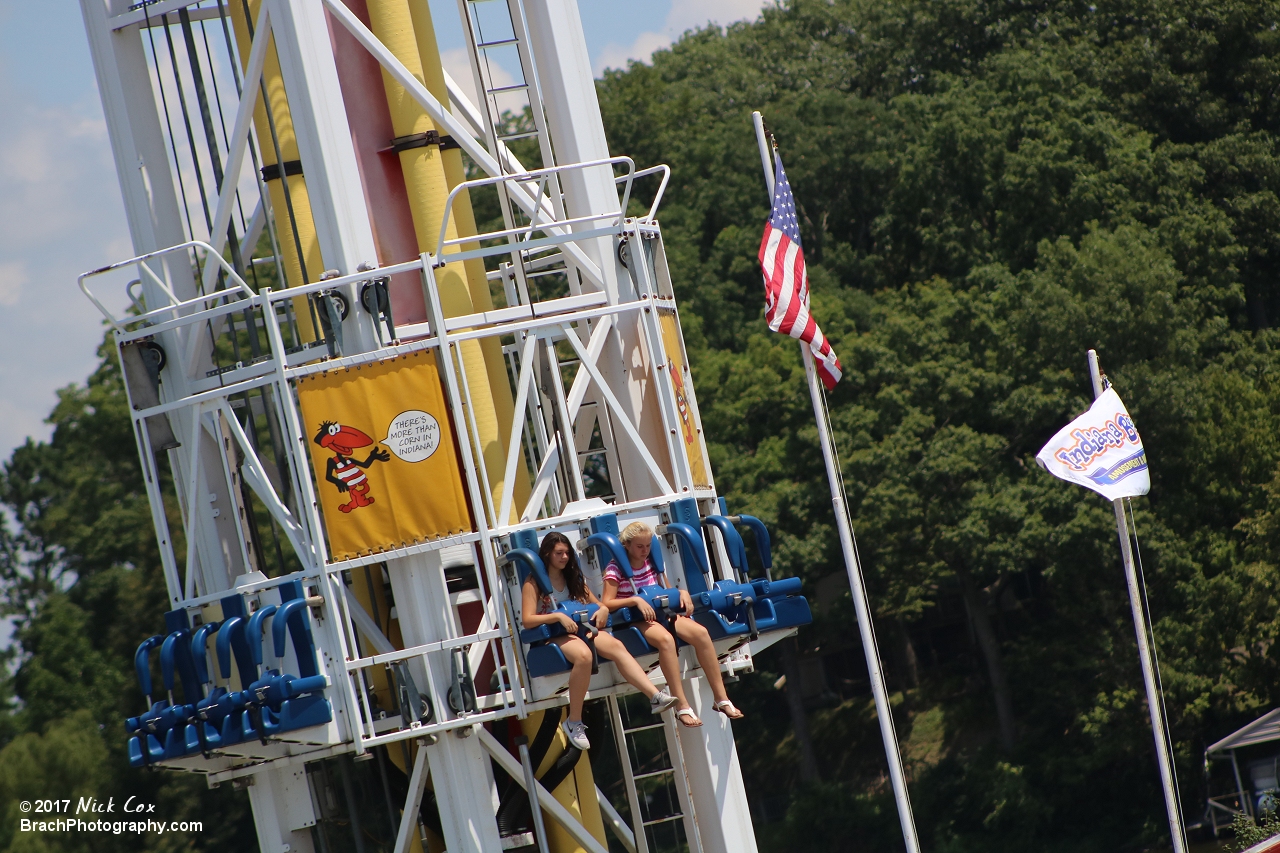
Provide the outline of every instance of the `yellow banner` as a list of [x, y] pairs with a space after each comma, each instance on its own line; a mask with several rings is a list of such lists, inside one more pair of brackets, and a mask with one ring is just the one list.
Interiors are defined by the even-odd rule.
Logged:
[[297, 385], [304, 430], [313, 437], [309, 448], [333, 562], [408, 546], [473, 529], [450, 422], [433, 353], [420, 352], [372, 364], [329, 371], [299, 379]]
[[691, 402], [693, 398], [693, 387], [691, 374], [687, 366], [682, 337], [675, 312], [660, 310], [660, 321], [669, 374], [677, 404], [681, 434], [696, 488], [710, 488], [709, 474], [703, 452], [701, 437], [701, 426]]

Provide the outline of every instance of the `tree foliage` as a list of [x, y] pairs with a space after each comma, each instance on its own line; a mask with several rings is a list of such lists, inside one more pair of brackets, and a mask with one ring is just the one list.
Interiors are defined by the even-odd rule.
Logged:
[[[1276, 637], [1278, 415], [1274, 271], [1277, 124], [1271, 85], [1277, 61], [1277, 4], [1217, 2], [828, 2], [791, 0], [752, 23], [692, 32], [651, 62], [606, 73], [599, 90], [613, 149], [672, 164], [674, 181], [660, 214], [695, 368], [699, 398], [721, 491], [779, 531], [776, 561], [818, 589], [842, 568], [796, 344], [766, 333], [755, 250], [768, 206], [748, 114], [760, 108], [776, 135], [798, 203], [817, 315], [847, 369], [829, 404], [883, 646], [892, 665], [895, 636], [925, 638], [944, 610], [958, 610], [973, 636], [941, 635], [955, 654], [922, 670], [898, 710], [926, 846], [949, 850], [1141, 849], [1163, 836], [1163, 814], [1111, 507], [1096, 496], [1054, 480], [1035, 466], [1034, 453], [1091, 399], [1083, 353], [1094, 347], [1141, 428], [1154, 469], [1151, 497], [1134, 502], [1187, 811], [1193, 821], [1203, 805], [1202, 748], [1277, 701], [1271, 641]], [[894, 820], [865, 691], [851, 690], [810, 712], [825, 785], [807, 789], [779, 780], [797, 753], [784, 705], [759, 683], [750, 689], [758, 720], [744, 730], [748, 788], [756, 798], [790, 797], [775, 850], [825, 802], [858, 814], [860, 849], [895, 849]], [[848, 607], [828, 611], [801, 639], [815, 655], [843, 647], [853, 669], [862, 666]], [[849, 833], [839, 833], [811, 849], [847, 850]], [[900, 662], [898, 686], [914, 682]]]
[[[822, 782], [802, 784], [787, 703], [769, 675], [744, 678], [733, 690], [750, 716], [735, 728], [763, 849], [896, 850], [901, 844], [856, 638], [813, 420], [795, 343], [766, 333], [756, 252], [768, 206], [748, 114], [760, 108], [777, 135], [799, 206], [817, 316], [846, 366], [830, 408], [926, 848], [941, 851], [1144, 850], [1164, 837], [1163, 814], [1111, 507], [1037, 469], [1033, 454], [1091, 399], [1083, 353], [1093, 347], [1139, 425], [1152, 462], [1152, 495], [1134, 503], [1187, 814], [1203, 803], [1202, 749], [1280, 700], [1280, 669], [1271, 650], [1280, 632], [1280, 362], [1273, 325], [1280, 314], [1280, 159], [1277, 155], [1280, 3], [1255, 0], [786, 0], [754, 22], [692, 31], [648, 63], [607, 72], [598, 87], [612, 151], [674, 168], [660, 216], [718, 483], [734, 507], [763, 517], [775, 533], [775, 565], [804, 579], [820, 615], [800, 637], [806, 659], [843, 667], [807, 715]], [[204, 818], [199, 847], [253, 842], [244, 798], [125, 768], [121, 719], [141, 709], [128, 667], [135, 643], [159, 628], [164, 589], [116, 364], [107, 357], [85, 386], [66, 389], [52, 415], [54, 438], [17, 449], [0, 477], [6, 524], [0, 545], [3, 611], [17, 622], [13, 676], [0, 685], [0, 850], [45, 849], [14, 830], [18, 795], [138, 792], [166, 806], [166, 819]], [[94, 850], [139, 849], [136, 840], [98, 838]], [[155, 836], [144, 849], [180, 844], [176, 836]]]
[[[16, 666], [0, 697], [13, 699], [0, 715], [0, 851], [165, 851], [254, 844], [253, 827], [246, 798], [226, 790], [209, 792], [198, 778], [129, 769], [123, 720], [146, 709], [132, 671], [133, 652], [141, 640], [163, 628], [166, 592], [118, 363], [104, 343], [101, 364], [84, 386], [64, 388], [49, 419], [55, 429], [50, 443], [28, 442], [13, 452], [0, 477], [0, 498], [14, 523], [3, 528], [0, 570], [4, 612], [16, 620]], [[156, 806], [156, 817], [166, 821], [197, 820], [206, 828], [198, 834], [21, 833], [22, 801], [93, 797], [104, 803], [114, 797], [116, 815], [78, 815], [82, 818], [122, 819], [118, 809], [130, 795]]]

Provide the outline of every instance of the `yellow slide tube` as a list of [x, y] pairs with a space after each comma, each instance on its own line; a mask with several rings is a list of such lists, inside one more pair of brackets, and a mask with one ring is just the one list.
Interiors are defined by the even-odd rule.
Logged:
[[[604, 846], [608, 847], [603, 820], [596, 794], [589, 753], [584, 753], [579, 759], [574, 769], [552, 793], [556, 800], [562, 805]], [[555, 853], [586, 853], [585, 849], [555, 820], [548, 817], [545, 821], [549, 849]], [[571, 749], [562, 730], [558, 729], [549, 749], [539, 767], [534, 769], [540, 779], [566, 749]], [[546, 711], [533, 712], [521, 722], [522, 730], [532, 743], [547, 713], [562, 717], [564, 713], [563, 708], [557, 707]]]
[[[464, 344], [463, 357], [495, 506], [501, 497], [507, 445], [511, 439], [509, 427], [514, 410], [499, 342], [492, 338], [481, 344]], [[443, 104], [449, 102], [429, 9], [425, 0], [367, 0], [372, 30], [379, 39]], [[466, 178], [460, 152], [431, 145], [400, 152], [400, 156], [420, 250], [435, 252], [449, 192]], [[493, 308], [483, 263], [478, 260], [464, 264], [452, 263], [436, 271], [442, 306], [449, 317]], [[603, 844], [607, 844], [588, 756], [583, 756], [573, 771], [552, 793]], [[396, 137], [439, 130], [416, 102], [384, 69], [383, 77]], [[449, 217], [445, 234], [446, 239], [477, 234], [469, 197], [460, 192]], [[549, 844], [554, 853], [585, 853], [579, 844], [554, 821], [547, 821]], [[522, 465], [518, 470], [512, 522], [530, 493], [527, 473]], [[563, 733], [559, 734], [538, 772], [542, 774], [568, 745]], [[543, 716], [535, 714], [521, 724], [532, 737]]]

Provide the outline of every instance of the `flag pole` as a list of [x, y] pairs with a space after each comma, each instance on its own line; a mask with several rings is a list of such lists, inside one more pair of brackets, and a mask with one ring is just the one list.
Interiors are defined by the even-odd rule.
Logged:
[[[1165, 726], [1163, 696], [1158, 687], [1158, 678], [1142, 603], [1143, 599], [1135, 565], [1134, 555], [1122, 499], [1114, 499], [1113, 505], [1143, 675], [1150, 716], [1174, 853], [1186, 853], [1187, 845], [1174, 771], [1172, 750]], [[1105, 391], [1096, 350], [1090, 349], [1086, 355], [1095, 399]]]
[[[807, 382], [816, 421], [847, 575], [852, 595], [883, 742], [888, 761], [892, 788], [908, 853], [921, 853], [900, 753], [871, 614], [847, 508], [843, 485], [832, 444], [830, 427], [813, 356], [808, 345], [800, 341]], [[752, 115], [767, 185], [772, 199], [774, 180], [771, 152], [761, 113], [756, 111]]]

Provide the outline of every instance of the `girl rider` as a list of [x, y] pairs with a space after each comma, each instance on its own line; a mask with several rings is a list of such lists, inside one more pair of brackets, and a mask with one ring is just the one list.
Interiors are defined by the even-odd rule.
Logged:
[[[531, 571], [522, 588], [522, 626], [526, 628], [559, 623], [566, 629], [568, 635], [551, 638], [551, 642], [557, 644], [572, 667], [569, 680], [569, 717], [560, 724], [571, 744], [582, 751], [591, 748], [581, 716], [584, 698], [591, 677], [592, 653], [586, 642], [577, 635], [579, 626], [567, 613], [555, 610], [556, 605], [571, 599], [581, 603], [601, 604], [586, 586], [576, 555], [567, 537], [557, 532], [550, 532], [542, 540], [539, 552], [551, 583], [551, 594], [541, 595]], [[630, 654], [620, 640], [601, 630], [594, 640], [599, 656], [613, 662], [621, 675], [649, 698], [652, 713], [661, 713], [676, 703], [676, 699], [650, 682], [645, 671]], [[610, 611], [601, 605], [592, 619], [598, 628], [604, 628]]]
[[[658, 650], [661, 669], [666, 678], [668, 689], [677, 698], [676, 716], [685, 727], [698, 727], [702, 725], [686, 698], [681, 680], [675, 640], [667, 626], [656, 621], [656, 614], [646, 600], [634, 594], [641, 587], [666, 584], [664, 575], [658, 573], [649, 559], [654, 532], [642, 522], [632, 522], [618, 536], [629, 558], [633, 576], [629, 579], [615, 561], [610, 562], [603, 573], [604, 583], [603, 599], [605, 607], [612, 611], [626, 606], [639, 610], [648, 623], [641, 629], [648, 643]], [[707, 629], [692, 619], [693, 607], [688, 591], [681, 589], [679, 593], [681, 614], [674, 620], [675, 635], [694, 647], [700, 665], [714, 696], [713, 708], [730, 719], [741, 719], [744, 715], [727, 697], [715, 648]]]

